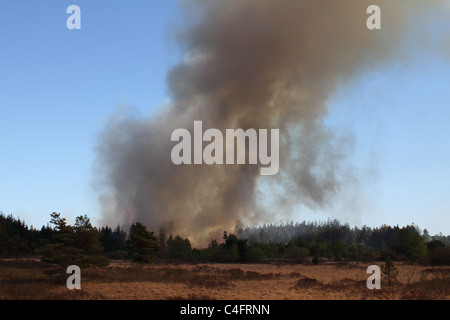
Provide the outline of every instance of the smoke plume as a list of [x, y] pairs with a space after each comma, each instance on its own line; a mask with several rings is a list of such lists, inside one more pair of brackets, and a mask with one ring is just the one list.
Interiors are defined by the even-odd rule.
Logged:
[[[261, 204], [268, 192], [274, 196], [281, 213], [298, 203], [313, 209], [326, 207], [335, 201], [344, 184], [357, 180], [346, 160], [346, 155], [351, 149], [351, 140], [337, 134], [323, 123], [333, 94], [350, 80], [399, 57], [404, 51], [410, 29], [417, 17], [422, 19], [436, 1], [295, 0], [201, 0], [182, 2], [186, 23], [176, 36], [182, 49], [186, 52], [185, 59], [168, 72], [167, 81], [172, 100], [151, 117], [134, 116], [123, 111], [113, 115], [101, 134], [97, 152], [100, 168], [99, 177], [104, 188], [101, 197], [104, 223], [128, 225], [138, 220], [156, 232], [162, 226], [167, 232], [189, 237], [194, 243], [203, 245], [212, 238], [218, 238], [224, 230], [232, 231], [240, 223], [252, 224], [269, 219], [273, 213]], [[194, 120], [202, 120], [204, 129], [217, 128], [223, 132], [227, 129], [280, 129], [280, 173], [275, 176], [260, 176], [259, 165], [173, 165], [170, 152], [176, 143], [171, 142], [171, 132], [179, 127], [192, 131]], [[366, 26], [367, 8], [375, 2], [382, 8], [382, 30], [369, 30]]]

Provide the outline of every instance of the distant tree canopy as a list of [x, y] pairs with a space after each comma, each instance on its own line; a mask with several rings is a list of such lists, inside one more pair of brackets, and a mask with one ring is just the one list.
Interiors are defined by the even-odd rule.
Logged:
[[396, 244], [394, 245], [394, 249], [398, 252], [402, 254], [411, 261], [415, 262], [418, 261], [422, 261], [425, 259], [427, 251], [426, 252], [427, 246], [423, 238], [420, 234], [419, 231], [416, 227], [412, 226], [408, 226], [398, 230], [398, 235]]
[[[261, 227], [242, 229], [238, 232], [239, 237], [244, 237], [248, 239], [250, 244], [266, 245], [265, 253], [269, 257], [280, 257], [282, 253], [287, 253], [292, 244], [300, 248], [308, 248], [310, 257], [325, 257], [332, 260], [343, 260], [366, 261], [377, 259], [386, 260], [389, 256], [399, 260], [445, 265], [450, 263], [450, 237], [441, 235], [430, 236], [426, 228], [422, 233], [416, 225], [409, 225], [401, 228], [397, 226], [393, 227], [385, 225], [378, 228], [372, 228], [365, 226], [361, 228], [350, 228], [348, 224], [342, 224], [336, 220], [329, 220], [324, 223], [291, 223], [276, 225], [265, 225]], [[270, 246], [273, 250], [267, 250]], [[274, 248], [278, 245], [278, 250]]]
[[180, 236], [178, 235], [174, 237], [170, 235], [166, 243], [166, 247], [168, 256], [175, 259], [187, 259], [191, 258], [192, 250], [190, 241], [186, 238], [184, 239]]
[[114, 230], [107, 226], [101, 228], [99, 232], [100, 232], [100, 240], [105, 252], [109, 253], [110, 252], [115, 252], [125, 250], [125, 244], [127, 237], [126, 232], [118, 225]]
[[34, 234], [30, 231], [23, 221], [16, 219], [11, 215], [7, 216], [7, 217], [2, 214], [0, 216], [0, 257], [12, 257], [18, 259], [23, 256], [27, 254], [31, 253], [31, 242], [32, 244]]
[[50, 223], [39, 230], [27, 226], [24, 221], [0, 213], [0, 258], [13, 258], [18, 259], [31, 255], [40, 255], [44, 261], [62, 266], [76, 264], [80, 266], [105, 265], [111, 259], [130, 259], [142, 263], [148, 263], [156, 259], [167, 258], [181, 260], [227, 262], [262, 262], [266, 260], [280, 260], [300, 263], [308, 261], [318, 262], [322, 260], [367, 261], [391, 259], [424, 263], [431, 265], [450, 265], [450, 236], [439, 235], [431, 236], [425, 229], [422, 233], [417, 226], [411, 225], [403, 227], [391, 226], [352, 228], [347, 224], [342, 224], [337, 220], [322, 222], [271, 224], [258, 227], [241, 229], [235, 234], [224, 232], [221, 241], [212, 238], [207, 248], [192, 248], [190, 240], [179, 235], [166, 235], [164, 230], [160, 228], [158, 237], [139, 221], [131, 226], [128, 233], [120, 226], [113, 229], [107, 225], [99, 229], [92, 226], [90, 220], [86, 215], [77, 217], [74, 225], [69, 225], [66, 220], [56, 213], [51, 214]]

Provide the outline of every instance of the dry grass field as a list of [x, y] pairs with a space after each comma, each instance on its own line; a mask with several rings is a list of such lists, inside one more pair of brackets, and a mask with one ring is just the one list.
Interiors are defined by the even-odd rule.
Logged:
[[328, 262], [317, 265], [276, 263], [254, 264], [156, 264], [151, 267], [142, 267], [123, 261], [115, 261], [107, 268], [82, 270], [81, 279], [81, 290], [69, 291], [65, 285], [68, 275], [49, 272], [49, 268], [38, 261], [32, 260], [22, 261], [0, 260], [0, 299], [13, 300], [23, 299], [56, 300], [76, 299], [89, 300], [202, 300], [344, 300], [389, 299], [399, 300], [409, 299], [450, 299], [450, 267], [430, 267], [410, 264], [396, 263], [396, 267], [399, 272], [397, 284], [392, 288], [383, 287], [383, 281], [381, 290], [368, 290], [366, 284], [367, 277], [366, 270], [369, 264]]

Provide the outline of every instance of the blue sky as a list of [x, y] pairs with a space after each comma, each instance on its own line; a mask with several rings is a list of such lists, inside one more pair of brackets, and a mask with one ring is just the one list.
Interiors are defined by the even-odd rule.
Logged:
[[[87, 214], [95, 222], [99, 217], [98, 195], [92, 187], [96, 138], [110, 115], [122, 105], [134, 106], [142, 115], [148, 115], [167, 100], [166, 73], [182, 56], [170, 37], [169, 26], [180, 18], [176, 0], [154, 1], [139, 0], [127, 1], [82, 0], [72, 1], [46, 1], [1, 0], [0, 12], [0, 211], [25, 219], [26, 223], [38, 227], [48, 222], [52, 211], [60, 212], [70, 220], [81, 214]], [[434, 233], [450, 234], [450, 58], [425, 52], [416, 55], [407, 68], [391, 66], [355, 80], [337, 93], [330, 105], [329, 123], [351, 132], [357, 140], [351, 160], [360, 171], [364, 198], [347, 213], [336, 216], [353, 224], [367, 224], [373, 226], [415, 224]], [[82, 11], [82, 30], [71, 31], [66, 28], [66, 8], [73, 3], [79, 5]], [[291, 216], [295, 220], [326, 218], [335, 213]]]
[[167, 70], [174, 64], [177, 54], [176, 48], [168, 35], [168, 26], [177, 19], [176, 1], [77, 1], [82, 13], [82, 29], [70, 31], [66, 26], [66, 9], [74, 1], [42, 1], [4, 0], [0, 6], [0, 36], [1, 40], [0, 63], [0, 148], [1, 152], [0, 179], [0, 210], [25, 219], [27, 223], [39, 226], [49, 221], [49, 214], [54, 211], [60, 212], [70, 219], [85, 213], [94, 218], [98, 215], [97, 196], [91, 187], [96, 137], [109, 115], [122, 105], [132, 106], [144, 114], [162, 103], [167, 97], [165, 78]]

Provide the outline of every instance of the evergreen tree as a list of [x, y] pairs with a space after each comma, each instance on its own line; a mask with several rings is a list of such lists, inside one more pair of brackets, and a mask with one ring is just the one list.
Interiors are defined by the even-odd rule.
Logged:
[[145, 226], [142, 223], [138, 222], [133, 224], [130, 228], [130, 235], [127, 244], [132, 256], [133, 261], [140, 263], [151, 263], [154, 256], [160, 249], [159, 242], [157, 238], [153, 232], [149, 232]]
[[168, 239], [166, 244], [167, 246], [167, 252], [170, 257], [176, 259], [187, 259], [191, 257], [192, 252], [191, 244], [188, 238], [184, 239], [180, 236], [178, 235], [174, 238], [171, 234]]
[[120, 250], [125, 250], [126, 238], [127, 236], [125, 231], [118, 225], [113, 231], [112, 228], [108, 226], [102, 227], [100, 230], [100, 237], [102, 245], [107, 253], [116, 252]]
[[425, 259], [427, 246], [425, 242], [418, 229], [414, 226], [407, 226], [398, 230], [398, 241], [395, 246], [396, 251], [408, 258], [409, 260], [414, 262], [418, 261], [422, 261]]
[[27, 254], [31, 253], [30, 240], [31, 242], [31, 232], [26, 225], [25, 222], [15, 218], [11, 215], [5, 216], [0, 212], [0, 257], [13, 257], [17, 259], [17, 260]]
[[75, 225], [73, 226], [68, 225], [65, 218], [62, 218], [60, 214], [55, 212], [51, 214], [51, 223], [55, 225], [52, 239], [42, 241], [44, 245], [38, 251], [42, 256], [42, 261], [60, 266], [66, 268], [71, 265], [76, 265], [81, 268], [85, 268], [91, 266], [105, 266], [109, 264], [109, 260], [105, 257], [101, 256], [102, 250], [98, 232], [91, 224], [89, 219], [86, 215], [77, 217]]
[[393, 262], [390, 257], [388, 257], [385, 262], [385, 263], [381, 268], [382, 273], [383, 275], [383, 279], [386, 280], [387, 285], [389, 289], [393, 287], [396, 284], [397, 280], [398, 272]]

